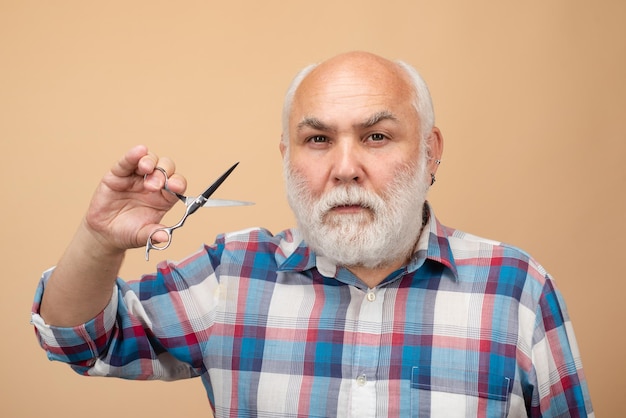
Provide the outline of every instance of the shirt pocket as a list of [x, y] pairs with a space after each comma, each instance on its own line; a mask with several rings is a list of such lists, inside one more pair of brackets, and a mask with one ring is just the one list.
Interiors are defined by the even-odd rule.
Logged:
[[421, 366], [412, 368], [411, 379], [411, 417], [443, 417], [448, 418], [463, 417], [475, 417], [488, 418], [503, 417], [507, 415], [512, 382], [512, 378], [483, 371], [439, 367]]

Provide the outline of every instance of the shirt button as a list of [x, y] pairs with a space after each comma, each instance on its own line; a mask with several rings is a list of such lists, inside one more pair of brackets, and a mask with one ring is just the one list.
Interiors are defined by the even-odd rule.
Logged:
[[363, 375], [358, 376], [356, 380], [358, 386], [364, 386], [367, 382], [367, 378], [365, 374], [361, 374]]
[[370, 291], [369, 291], [366, 296], [368, 301], [372, 302], [375, 301], [376, 297], [376, 294], [374, 292]]

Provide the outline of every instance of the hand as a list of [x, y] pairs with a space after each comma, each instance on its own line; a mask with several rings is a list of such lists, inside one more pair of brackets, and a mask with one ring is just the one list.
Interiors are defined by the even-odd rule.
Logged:
[[[161, 167], [166, 171], [169, 177], [168, 186], [173, 192], [184, 193], [186, 186], [185, 178], [175, 173], [175, 163], [168, 158], [160, 158], [147, 150], [146, 146], [136, 146], [128, 151], [111, 169], [102, 179], [93, 197], [85, 218], [84, 226], [104, 248], [112, 252], [119, 252], [131, 248], [144, 246], [150, 233], [155, 229], [164, 226], [159, 223], [164, 215], [177, 201], [177, 197], [163, 189], [165, 178], [162, 173], [154, 168]], [[165, 233], [157, 233], [151, 238], [156, 242], [161, 242], [167, 239]]]

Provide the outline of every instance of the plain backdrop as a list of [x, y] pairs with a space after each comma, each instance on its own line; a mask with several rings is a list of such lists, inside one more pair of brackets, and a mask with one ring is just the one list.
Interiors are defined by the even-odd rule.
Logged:
[[[177, 232], [172, 247], [146, 263], [141, 249], [129, 252], [121, 275], [129, 280], [152, 270], [161, 258], [179, 259], [224, 231], [262, 225], [276, 232], [293, 225], [293, 217], [285, 201], [278, 148], [282, 96], [293, 75], [303, 66], [349, 50], [366, 50], [414, 64], [429, 83], [446, 149], [430, 199], [439, 218], [448, 225], [522, 247], [540, 261], [555, 278], [566, 299], [575, 327], [597, 417], [620, 417], [626, 413], [622, 386], [625, 373], [623, 238], [626, 233], [625, 165], [626, 97], [626, 2], [620, 0], [464, 1], [335, 0], [195, 1], [65, 1], [0, 0], [0, 116], [2, 215], [2, 290], [0, 294], [0, 366], [3, 388], [0, 392], [1, 417], [184, 417], [211, 416], [201, 380], [167, 383], [80, 377], [64, 365], [49, 362], [37, 344], [29, 322], [32, 297], [41, 272], [54, 264], [77, 227], [98, 180], [128, 147], [142, 142], [160, 155], [171, 156], [188, 180], [188, 193], [197, 193], [235, 161], [241, 164], [215, 196], [257, 202], [254, 207], [202, 210]], [[167, 215], [170, 221], [182, 214], [182, 204]]]

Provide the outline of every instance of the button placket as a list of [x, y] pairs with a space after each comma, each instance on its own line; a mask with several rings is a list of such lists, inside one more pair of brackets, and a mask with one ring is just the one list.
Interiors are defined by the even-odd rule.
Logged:
[[370, 415], [376, 408], [377, 396], [376, 374], [379, 364], [381, 345], [381, 336], [383, 328], [383, 307], [385, 288], [373, 288], [361, 293], [361, 301], [356, 330], [355, 352], [353, 365], [354, 375], [351, 408], [351, 416]]

